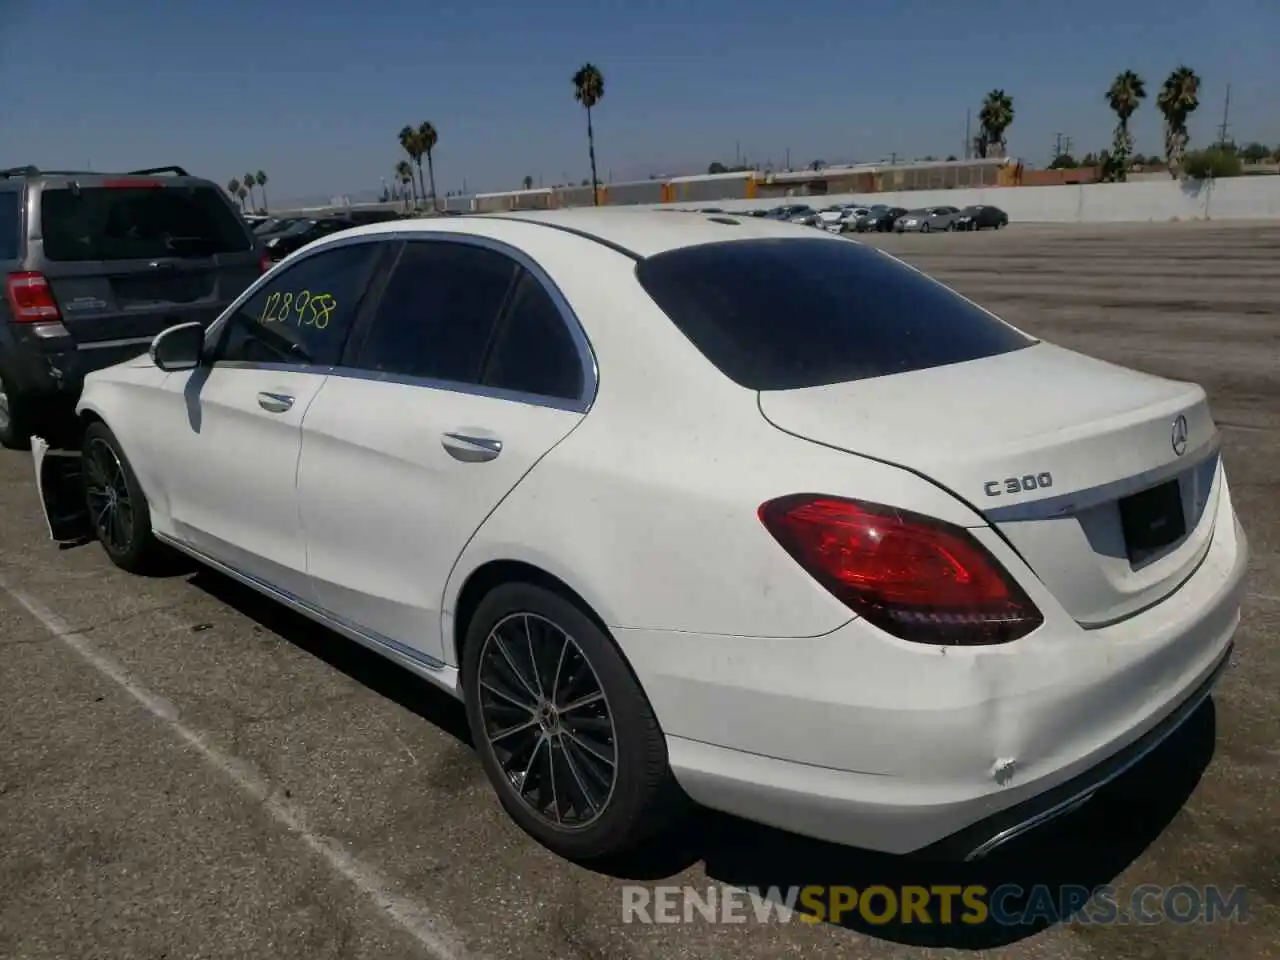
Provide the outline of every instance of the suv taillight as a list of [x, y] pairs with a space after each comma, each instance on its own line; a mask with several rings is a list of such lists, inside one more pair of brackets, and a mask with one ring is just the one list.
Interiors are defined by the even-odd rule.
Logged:
[[15, 321], [25, 323], [55, 322], [61, 320], [60, 311], [45, 277], [37, 272], [19, 272], [6, 275], [5, 281], [5, 293]]
[[266, 274], [272, 268], [273, 263], [268, 254], [265, 251], [260, 254], [259, 264], [261, 273]]
[[1002, 644], [1025, 636], [1043, 623], [1043, 615], [988, 550], [963, 528], [904, 510], [830, 496], [798, 494], [767, 501], [757, 512], [766, 529], [809, 574], [859, 616], [896, 637], [916, 642], [956, 645]]

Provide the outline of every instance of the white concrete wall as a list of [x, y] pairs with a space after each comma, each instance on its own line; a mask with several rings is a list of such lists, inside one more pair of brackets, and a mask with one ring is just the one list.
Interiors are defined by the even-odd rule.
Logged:
[[848, 202], [916, 208], [944, 204], [960, 207], [978, 203], [995, 205], [1006, 211], [1014, 222], [1161, 222], [1210, 219], [1280, 219], [1280, 175], [1230, 178], [1203, 182], [1166, 180], [1129, 183], [1034, 187], [1007, 187], [837, 195], [674, 204], [681, 207], [716, 206], [730, 211], [772, 207], [787, 202], [806, 203], [816, 207]]

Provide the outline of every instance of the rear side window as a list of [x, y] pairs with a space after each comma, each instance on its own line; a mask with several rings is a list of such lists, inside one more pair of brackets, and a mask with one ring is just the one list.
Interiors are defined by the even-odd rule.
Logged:
[[41, 224], [45, 256], [52, 261], [106, 261], [194, 257], [250, 251], [254, 244], [244, 223], [212, 186], [167, 187], [94, 187], [45, 189], [41, 195]]
[[1036, 343], [952, 291], [877, 250], [847, 240], [788, 239], [741, 240], [679, 248], [647, 258], [637, 266], [637, 277], [646, 291], [707, 359], [738, 384], [754, 390], [796, 389], [902, 373], [1002, 354]]
[[577, 349], [562, 315], [546, 289], [531, 273], [524, 272], [516, 287], [510, 306], [487, 363], [483, 381], [485, 385], [542, 397], [575, 400], [581, 396], [583, 385], [583, 370]]
[[479, 384], [483, 361], [501, 308], [511, 288], [517, 264], [501, 253], [469, 244], [433, 241], [408, 243], [396, 265], [355, 363], [359, 368], [404, 376], [469, 384]]
[[0, 191], [0, 261], [15, 260], [19, 257], [21, 237], [21, 222], [19, 194], [12, 190]]

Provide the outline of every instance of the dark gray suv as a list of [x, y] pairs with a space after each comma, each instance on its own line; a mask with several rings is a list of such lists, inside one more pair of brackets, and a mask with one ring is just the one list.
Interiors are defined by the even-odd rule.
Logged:
[[173, 166], [118, 174], [41, 170], [24, 167], [0, 170], [0, 424], [0, 444], [18, 449], [27, 445], [33, 430], [58, 431], [69, 419], [86, 373], [144, 354], [155, 334], [172, 325], [193, 320], [209, 324], [268, 267], [263, 249], [229, 199], [214, 183]]

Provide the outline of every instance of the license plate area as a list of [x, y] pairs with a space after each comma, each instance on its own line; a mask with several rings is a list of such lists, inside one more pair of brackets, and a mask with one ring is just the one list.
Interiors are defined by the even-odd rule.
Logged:
[[1133, 567], [1140, 566], [1185, 537], [1187, 530], [1180, 482], [1176, 478], [1121, 499], [1118, 504], [1128, 559]]
[[113, 291], [120, 306], [148, 306], [168, 303], [179, 304], [192, 303], [209, 297], [213, 291], [213, 277], [211, 273], [177, 273], [165, 275], [147, 274], [136, 276], [117, 277], [112, 282]]

